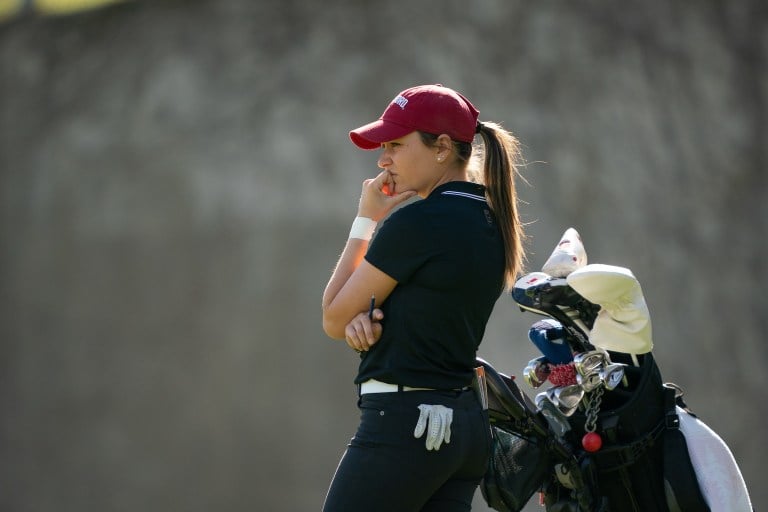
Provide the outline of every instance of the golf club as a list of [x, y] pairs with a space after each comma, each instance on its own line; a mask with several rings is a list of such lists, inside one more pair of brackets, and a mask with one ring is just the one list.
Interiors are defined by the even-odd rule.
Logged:
[[574, 384], [574, 385], [552, 388], [548, 392], [551, 400], [566, 417], [570, 417], [576, 410], [585, 393], [584, 389], [579, 384]]
[[553, 433], [558, 437], [563, 437], [571, 428], [567, 418], [553, 402], [547, 392], [542, 392], [537, 395], [535, 399], [535, 403], [538, 410], [544, 417]]
[[625, 370], [625, 365], [617, 363], [607, 365], [602, 369], [600, 370], [599, 375], [600, 379], [607, 390], [612, 391], [624, 380]]
[[598, 387], [604, 383], [601, 377], [602, 372], [602, 368], [597, 368], [586, 375], [582, 375], [581, 373], [577, 373], [576, 378], [577, 384], [586, 392], [590, 392]]
[[611, 362], [606, 352], [601, 350], [593, 350], [577, 354], [574, 358], [574, 365], [578, 374], [585, 376], [598, 370], [606, 364]]
[[524, 369], [523, 373], [523, 377], [526, 383], [534, 389], [539, 387], [546, 381], [549, 374], [550, 373], [549, 364], [546, 358], [543, 356], [538, 358], [531, 360]]

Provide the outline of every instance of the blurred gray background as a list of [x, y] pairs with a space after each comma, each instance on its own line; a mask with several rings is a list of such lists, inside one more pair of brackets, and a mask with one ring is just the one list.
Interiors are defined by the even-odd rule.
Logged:
[[[354, 218], [361, 181], [376, 174], [376, 153], [359, 151], [348, 140], [347, 131], [376, 118], [397, 91], [422, 83], [442, 83], [463, 92], [480, 108], [482, 120], [500, 121], [522, 139], [527, 164], [519, 190], [529, 237], [528, 271], [538, 270], [568, 226], [580, 231], [592, 262], [629, 266], [640, 279], [653, 317], [655, 354], [665, 378], [685, 387], [689, 405], [728, 443], [741, 467], [757, 511], [768, 507], [768, 492], [760, 476], [766, 457], [766, 366], [768, 362], [765, 243], [767, 227], [768, 15], [764, 1], [526, 2], [512, 0], [363, 2], [358, 0], [135, 1], [72, 16], [49, 18], [29, 12], [0, 24], [0, 511], [318, 511], [336, 464], [356, 426], [355, 353], [323, 335], [319, 299]], [[479, 354], [501, 370], [516, 375], [538, 353], [525, 334], [535, 318], [503, 295], [498, 302]], [[489, 510], [477, 494], [475, 511]]]

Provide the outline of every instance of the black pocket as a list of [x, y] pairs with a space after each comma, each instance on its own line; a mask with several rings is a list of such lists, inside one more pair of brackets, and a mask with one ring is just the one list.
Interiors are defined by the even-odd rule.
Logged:
[[487, 472], [481, 485], [481, 491], [488, 504], [496, 510], [516, 512], [522, 509], [531, 497], [541, 486], [550, 467], [550, 461], [545, 451], [534, 440], [530, 440], [508, 431], [492, 426], [493, 439]]

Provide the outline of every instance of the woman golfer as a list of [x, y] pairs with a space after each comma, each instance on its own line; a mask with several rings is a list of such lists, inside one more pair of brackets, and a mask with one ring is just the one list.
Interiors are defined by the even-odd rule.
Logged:
[[[476, 353], [495, 302], [506, 286], [512, 285], [523, 260], [523, 231], [518, 216], [514, 178], [519, 154], [518, 140], [495, 123], [478, 123], [478, 111], [462, 94], [441, 85], [423, 85], [404, 90], [393, 99], [378, 120], [350, 132], [351, 141], [363, 150], [379, 149], [380, 175], [364, 182], [358, 210], [347, 243], [323, 295], [323, 326], [326, 333], [362, 354], [356, 382], [359, 386], [361, 422], [339, 464], [323, 506], [326, 512], [470, 511], [473, 495], [486, 469], [491, 440], [488, 419], [472, 389]], [[483, 141], [481, 169], [473, 169], [473, 139], [478, 133]], [[415, 196], [422, 198], [395, 211], [380, 227], [374, 240], [370, 242], [375, 226], [398, 205]]]

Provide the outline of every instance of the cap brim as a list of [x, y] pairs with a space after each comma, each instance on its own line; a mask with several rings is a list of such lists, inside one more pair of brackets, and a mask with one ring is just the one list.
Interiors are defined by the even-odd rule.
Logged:
[[414, 131], [414, 129], [380, 119], [351, 131], [349, 135], [352, 142], [361, 149], [369, 150], [378, 149], [382, 143], [394, 140], [402, 137]]

